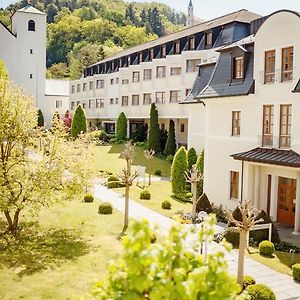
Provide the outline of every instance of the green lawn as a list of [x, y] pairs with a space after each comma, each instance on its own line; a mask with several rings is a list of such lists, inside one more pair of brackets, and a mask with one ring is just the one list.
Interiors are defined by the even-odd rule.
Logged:
[[[57, 205], [42, 210], [39, 217], [40, 223], [36, 222], [38, 218], [27, 218], [18, 243], [10, 241], [10, 246], [6, 247], [7, 242], [0, 234], [0, 299], [75, 299], [90, 291], [92, 284], [103, 276], [108, 260], [117, 255], [121, 250], [121, 244], [117, 238], [122, 229], [123, 216], [115, 210], [112, 215], [104, 216], [97, 213], [99, 201], [89, 204], [74, 200], [63, 205]], [[3, 222], [0, 228], [3, 232]]]
[[[119, 157], [125, 145], [116, 144], [115, 145], [105, 146], [92, 146], [91, 150], [94, 156], [92, 163], [93, 167], [98, 171], [101, 170], [113, 172], [114, 174], [118, 174], [125, 166], [125, 161]], [[171, 164], [165, 160], [155, 157], [152, 163], [153, 167], [152, 168], [152, 172], [154, 175], [155, 170], [161, 170], [163, 177], [170, 177], [170, 170]], [[135, 156], [133, 162], [133, 168], [137, 165], [147, 166], [147, 161], [143, 154], [144, 149], [140, 147], [135, 147], [136, 151]], [[146, 168], [146, 172], [148, 171]]]
[[[151, 200], [140, 200], [140, 194], [143, 189], [134, 185], [130, 190], [130, 198], [135, 201], [159, 213], [168, 217], [173, 217], [178, 210], [187, 212], [191, 212], [192, 208], [191, 203], [180, 202], [171, 198], [171, 183], [167, 181], [161, 181], [157, 182], [153, 182], [149, 188], [147, 185], [146, 189], [150, 191], [151, 195]], [[171, 202], [172, 206], [171, 210], [165, 210], [161, 208], [161, 204], [165, 199]], [[120, 189], [114, 189], [118, 192], [124, 194], [124, 188]]]

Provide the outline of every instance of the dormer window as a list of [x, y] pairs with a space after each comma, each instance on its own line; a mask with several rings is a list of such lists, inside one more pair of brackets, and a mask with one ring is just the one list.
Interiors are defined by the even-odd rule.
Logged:
[[180, 41], [178, 40], [179, 41], [175, 41], [174, 44], [174, 54], [180, 54]]
[[35, 22], [32, 20], [31, 19], [28, 23], [28, 31], [35, 31]]
[[233, 60], [233, 79], [243, 79], [244, 75], [244, 57], [235, 57]]
[[212, 31], [208, 31], [210, 32], [206, 32], [205, 35], [205, 48], [209, 48], [212, 47]]
[[164, 58], [166, 57], [166, 45], [163, 45], [161, 48], [161, 57]]
[[194, 50], [195, 48], [195, 37], [193, 36], [194, 37], [189, 37], [188, 42], [188, 50]]

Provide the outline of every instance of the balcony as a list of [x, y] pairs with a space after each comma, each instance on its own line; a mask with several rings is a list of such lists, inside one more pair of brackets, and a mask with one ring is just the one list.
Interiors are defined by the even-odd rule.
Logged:
[[295, 73], [296, 75], [296, 68], [294, 67], [290, 70], [282, 71], [281, 68], [273, 70], [275, 71], [273, 72], [269, 72], [265, 73], [264, 70], [259, 71], [259, 83], [268, 85], [269, 84], [279, 83], [288, 82], [292, 82], [297, 79], [296, 78]]
[[263, 136], [259, 135], [258, 138], [258, 145], [265, 148], [271, 148], [286, 149], [290, 149], [292, 145], [292, 139], [291, 135], [285, 135], [275, 136], [271, 134], [264, 134]]

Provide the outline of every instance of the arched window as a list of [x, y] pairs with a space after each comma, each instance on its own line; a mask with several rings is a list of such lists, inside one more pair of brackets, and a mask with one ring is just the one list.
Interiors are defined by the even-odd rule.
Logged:
[[28, 23], [28, 31], [35, 31], [35, 22], [32, 20], [31, 19]]

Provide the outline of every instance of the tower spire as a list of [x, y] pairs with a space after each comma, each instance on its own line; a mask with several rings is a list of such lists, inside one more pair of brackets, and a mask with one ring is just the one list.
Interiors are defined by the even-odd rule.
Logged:
[[187, 22], [187, 27], [190, 27], [195, 25], [195, 21], [194, 16], [193, 7], [192, 0], [190, 0], [188, 7], [188, 11]]

